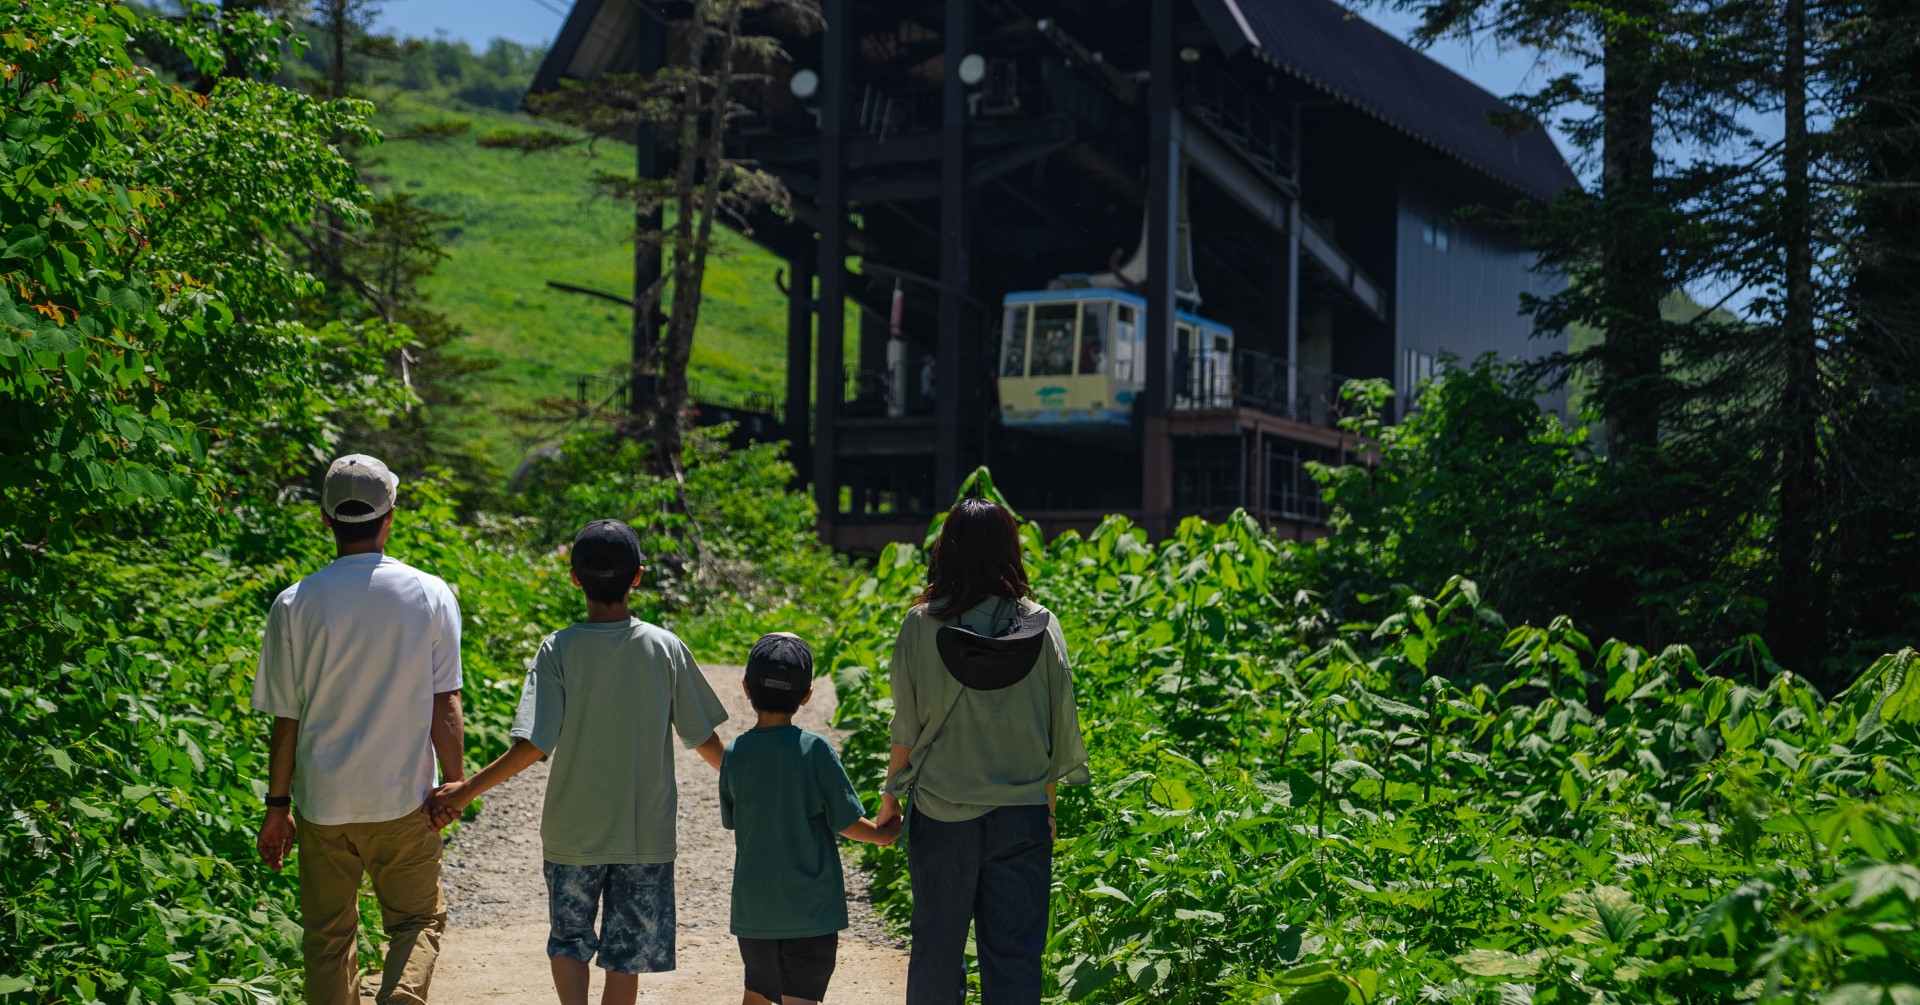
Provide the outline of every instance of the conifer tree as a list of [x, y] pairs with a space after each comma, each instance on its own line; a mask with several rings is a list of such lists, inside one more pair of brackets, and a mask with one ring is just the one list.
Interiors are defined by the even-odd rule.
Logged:
[[[716, 224], [723, 218], [746, 230], [751, 215], [763, 210], [784, 211], [790, 196], [776, 177], [729, 152], [729, 124], [747, 111], [738, 99], [741, 88], [766, 79], [765, 69], [784, 56], [775, 37], [753, 33], [752, 24], [767, 18], [784, 18], [797, 30], [812, 30], [822, 24], [818, 5], [811, 0], [696, 0], [672, 27], [676, 39], [666, 66], [646, 75], [609, 75], [589, 81], [566, 81], [558, 92], [529, 100], [529, 110], [579, 130], [590, 138], [629, 138], [646, 127], [673, 151], [673, 169], [665, 178], [637, 178], [625, 173], [600, 172], [595, 185], [602, 193], [633, 204], [637, 220], [663, 220], [659, 230], [643, 227], [634, 234], [636, 244], [660, 249], [664, 267], [660, 279], [635, 293], [634, 311], [643, 317], [666, 305], [664, 332], [647, 359], [635, 359], [634, 367], [657, 374], [655, 400], [632, 403], [654, 446], [654, 462], [661, 474], [679, 479], [690, 394], [687, 371], [700, 315], [703, 284]], [[521, 131], [486, 137], [483, 143], [526, 151], [548, 149], [578, 141], [557, 133]]]

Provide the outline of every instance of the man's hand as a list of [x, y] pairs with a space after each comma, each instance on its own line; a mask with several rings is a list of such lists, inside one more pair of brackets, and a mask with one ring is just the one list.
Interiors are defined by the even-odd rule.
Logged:
[[470, 792], [471, 786], [464, 780], [456, 780], [441, 785], [432, 792], [423, 808], [423, 813], [428, 817], [432, 827], [436, 830], [442, 829], [457, 819], [478, 793]]
[[881, 793], [881, 809], [874, 819], [876, 827], [886, 829], [891, 826], [896, 834], [904, 819], [904, 815], [897, 797], [890, 793]]
[[427, 824], [437, 831], [454, 821], [477, 798], [501, 782], [512, 777], [545, 757], [545, 753], [529, 741], [517, 738], [510, 749], [471, 777], [448, 777], [444, 783], [430, 792], [420, 810]]
[[295, 843], [295, 826], [290, 809], [283, 807], [274, 807], [266, 810], [266, 814], [257, 838], [257, 847], [262, 859], [269, 868], [278, 871], [283, 867], [286, 857]]

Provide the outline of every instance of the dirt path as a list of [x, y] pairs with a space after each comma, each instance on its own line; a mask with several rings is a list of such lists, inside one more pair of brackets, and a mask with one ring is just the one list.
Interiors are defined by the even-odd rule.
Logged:
[[[463, 827], [447, 857], [444, 879], [450, 911], [449, 927], [431, 991], [432, 1005], [473, 1005], [496, 1002], [549, 1002], [555, 1000], [546, 957], [546, 902], [541, 870], [539, 824], [547, 770], [543, 763], [487, 794], [479, 819]], [[727, 933], [733, 853], [732, 834], [721, 827], [715, 774], [696, 754], [676, 746], [679, 786], [678, 856], [676, 866], [678, 943], [676, 972], [641, 977], [641, 1003], [735, 1003], [741, 1000], [741, 972], [736, 941]], [[828, 999], [836, 1005], [881, 1005], [904, 1001], [906, 958], [903, 944], [887, 936], [867, 901], [866, 877], [847, 862], [852, 928], [841, 935], [839, 959]], [[719, 733], [728, 740], [750, 727], [755, 719], [742, 691], [740, 667], [707, 667], [708, 679], [726, 704], [730, 717]], [[825, 727], [834, 705], [832, 682], [816, 681], [814, 699], [797, 715], [797, 725], [841, 739]], [[596, 999], [600, 973], [595, 969]]]

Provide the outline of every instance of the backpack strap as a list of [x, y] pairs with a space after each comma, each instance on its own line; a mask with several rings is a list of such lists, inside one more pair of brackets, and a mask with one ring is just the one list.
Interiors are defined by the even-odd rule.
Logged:
[[894, 795], [903, 801], [909, 799], [925, 756], [966, 689], [964, 686], [956, 686], [952, 697], [936, 719], [930, 721], [927, 727], [921, 731], [909, 753], [907, 766], [886, 782], [883, 791]]
[[[910, 750], [907, 767], [885, 782], [882, 790], [904, 800], [910, 797], [916, 779], [927, 753], [962, 696], [969, 688], [955, 680], [957, 685], [951, 698], [938, 715], [920, 733]], [[989, 623], [989, 631], [997, 633], [1006, 601], [997, 605]], [[1015, 617], [1020, 617], [1021, 605], [1015, 600]]]

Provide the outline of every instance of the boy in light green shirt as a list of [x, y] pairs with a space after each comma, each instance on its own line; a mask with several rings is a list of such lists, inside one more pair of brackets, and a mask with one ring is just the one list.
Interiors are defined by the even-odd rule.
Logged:
[[[542, 845], [552, 927], [547, 950], [562, 1005], [587, 1005], [590, 961], [608, 971], [603, 1001], [615, 1005], [636, 1000], [639, 974], [675, 969], [674, 867], [677, 797], [671, 741], [674, 734], [718, 770], [723, 749], [714, 729], [727, 715], [686, 646], [669, 631], [631, 617], [625, 599], [644, 573], [637, 535], [622, 521], [591, 523], [577, 535], [571, 554], [574, 579], [586, 595], [590, 618], [546, 637], [535, 656], [511, 732], [514, 747], [466, 782], [444, 785], [431, 799], [435, 824], [443, 824], [480, 794], [545, 757], [553, 758], [542, 822]], [[594, 926], [604, 900], [604, 917]]]

